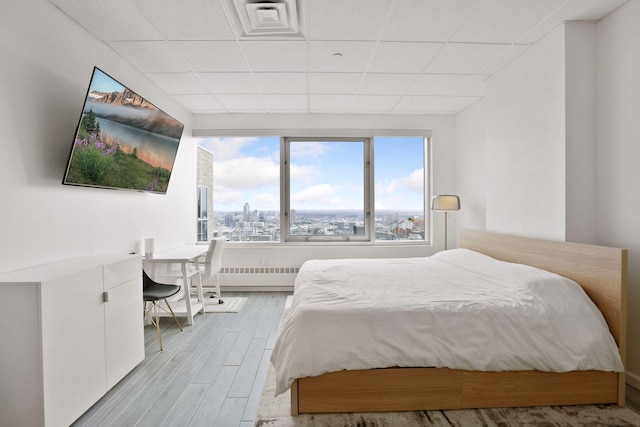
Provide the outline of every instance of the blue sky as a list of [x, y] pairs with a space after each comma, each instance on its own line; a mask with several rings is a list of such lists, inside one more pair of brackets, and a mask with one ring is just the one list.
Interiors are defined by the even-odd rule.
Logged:
[[[214, 186], [213, 202], [215, 211], [242, 211], [245, 202], [249, 202], [252, 210], [279, 210], [280, 149], [280, 137], [238, 137], [201, 139], [199, 144], [214, 154], [214, 164], [213, 168]], [[363, 200], [362, 143], [341, 144], [308, 142], [300, 142], [292, 146], [291, 161], [292, 188], [291, 193], [291, 207], [299, 210], [312, 209], [361, 209]], [[421, 137], [402, 138], [388, 137], [376, 137], [375, 142], [375, 161], [376, 209], [393, 210], [423, 210], [423, 141]]]
[[124, 87], [113, 79], [102, 72], [96, 68], [90, 86], [89, 91], [112, 92], [118, 92], [123, 91]]

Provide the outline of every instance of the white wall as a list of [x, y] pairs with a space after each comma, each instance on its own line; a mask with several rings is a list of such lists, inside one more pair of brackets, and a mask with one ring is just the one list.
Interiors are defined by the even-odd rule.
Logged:
[[640, 388], [640, 308], [640, 223], [638, 219], [640, 208], [640, 57], [637, 53], [640, 39], [640, 1], [631, 1], [599, 23], [597, 27], [597, 84], [597, 204], [598, 240], [602, 245], [628, 248], [628, 318], [627, 381]]
[[458, 227], [480, 230], [486, 230], [486, 199], [487, 195], [486, 170], [488, 166], [486, 159], [485, 134], [485, 110], [483, 102], [478, 102], [456, 115], [456, 175], [457, 193], [460, 197], [461, 203], [461, 210], [457, 213]]
[[[336, 115], [318, 114], [314, 115], [278, 114], [221, 114], [217, 115], [194, 115], [194, 135], [209, 136], [230, 129], [288, 130], [321, 129], [401, 129], [432, 130], [432, 152], [433, 164], [432, 177], [434, 194], [454, 192], [456, 188], [455, 181], [455, 120], [453, 116], [445, 115], [434, 116], [416, 115]], [[433, 245], [401, 245], [323, 244], [312, 245], [280, 244], [230, 244], [226, 246], [223, 261], [223, 266], [300, 266], [306, 259], [317, 258], [379, 257], [425, 256], [430, 255], [442, 249], [444, 245], [444, 216], [436, 214], [433, 219]], [[457, 247], [456, 218], [457, 213], [452, 213], [449, 222], [449, 247]]]
[[463, 223], [474, 229], [481, 225], [484, 207], [486, 230], [543, 238], [588, 243], [596, 243], [596, 104], [595, 100], [596, 84], [596, 26], [592, 23], [568, 23], [557, 28], [488, 80], [486, 97], [456, 117], [457, 143], [457, 170], [459, 191], [472, 202], [475, 211], [472, 218], [468, 210], [460, 216]]
[[596, 43], [597, 27], [594, 23], [565, 23], [565, 76], [566, 162], [565, 239], [568, 241], [591, 244], [597, 244], [596, 185], [597, 181], [596, 162], [596, 147], [597, 143], [596, 120], [597, 109], [596, 84], [597, 47]]
[[[191, 115], [159, 90], [156, 85], [144, 77], [46, 0], [9, 0], [3, 2], [0, 17], [0, 152], [0, 272], [89, 253], [113, 252], [126, 253], [134, 250], [138, 241], [146, 237], [155, 237], [159, 248], [176, 246], [195, 239], [195, 141], [190, 137]], [[94, 64], [184, 123], [186, 127], [167, 195], [63, 186], [61, 182]]]
[[565, 118], [564, 49], [564, 27], [559, 27], [489, 79], [485, 98], [487, 198], [486, 205], [486, 224], [488, 230], [499, 232], [561, 240], [565, 238]]
[[[640, 193], [637, 189], [640, 178], [640, 121], [638, 117], [640, 94], [640, 57], [634, 55], [640, 35], [640, 1], [632, 1], [598, 23], [569, 23], [560, 27], [491, 79], [485, 99], [456, 116], [458, 183], [460, 190], [481, 210], [483, 194], [476, 192], [475, 181], [482, 180], [482, 167], [477, 164], [484, 149], [487, 230], [618, 247], [629, 248], [627, 363], [628, 382], [640, 387], [640, 282], [640, 223], [637, 218], [640, 207]], [[474, 220], [465, 217], [466, 212], [461, 215], [461, 223], [472, 224]], [[485, 139], [475, 138], [483, 132], [484, 122]]]

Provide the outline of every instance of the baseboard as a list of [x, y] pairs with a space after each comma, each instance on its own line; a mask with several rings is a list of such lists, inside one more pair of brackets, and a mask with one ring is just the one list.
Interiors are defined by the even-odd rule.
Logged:
[[294, 288], [292, 285], [276, 285], [256, 286], [234, 285], [228, 286], [222, 286], [221, 291], [224, 295], [224, 292], [244, 292], [242, 291], [251, 292], [293, 292]]
[[639, 390], [640, 390], [640, 376], [629, 371], [625, 371], [625, 382], [631, 386]]

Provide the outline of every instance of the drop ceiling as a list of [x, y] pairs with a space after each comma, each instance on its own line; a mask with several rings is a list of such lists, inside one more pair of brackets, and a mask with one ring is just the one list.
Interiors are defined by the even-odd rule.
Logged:
[[295, 113], [454, 114], [476, 102], [484, 95], [486, 82], [491, 76], [564, 21], [598, 21], [628, 0], [200, 0], [51, 0], [56, 6], [131, 64], [193, 113]]

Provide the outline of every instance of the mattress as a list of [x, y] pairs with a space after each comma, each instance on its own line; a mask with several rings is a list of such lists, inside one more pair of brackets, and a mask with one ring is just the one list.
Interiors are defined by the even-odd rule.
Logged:
[[453, 249], [428, 257], [377, 259], [310, 260], [303, 264], [296, 279], [292, 304], [284, 315], [271, 359], [277, 375], [276, 394], [284, 393], [295, 379], [337, 371], [394, 367], [445, 367], [455, 369], [486, 371], [529, 370], [560, 372], [579, 370], [623, 371], [623, 365], [615, 342], [601, 313], [578, 284], [564, 277], [529, 266], [504, 262], [467, 249]]

